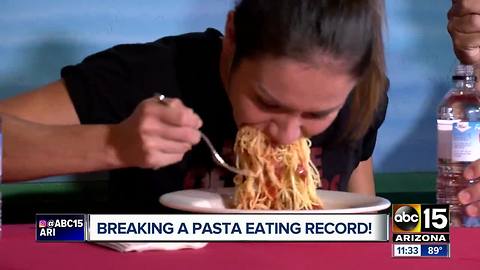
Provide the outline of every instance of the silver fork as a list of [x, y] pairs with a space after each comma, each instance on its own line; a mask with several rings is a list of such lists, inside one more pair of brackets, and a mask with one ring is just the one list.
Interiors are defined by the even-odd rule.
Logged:
[[[234, 173], [243, 175], [248, 176], [253, 176], [256, 175], [247, 170], [242, 170], [230, 165], [226, 162], [224, 160], [216, 150], [213, 145], [209, 139], [204, 133], [200, 131], [201, 137], [206, 143], [208, 146], [212, 154], [212, 156], [215, 162], [219, 165]], [[166, 96], [162, 94], [157, 93], [154, 95], [160, 104], [167, 106], [169, 105], [166, 101]]]

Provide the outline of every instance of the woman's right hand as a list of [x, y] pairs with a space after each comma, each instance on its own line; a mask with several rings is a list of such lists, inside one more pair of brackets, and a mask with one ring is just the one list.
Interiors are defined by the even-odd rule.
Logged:
[[174, 98], [170, 99], [166, 99], [166, 104], [159, 103], [157, 98], [149, 98], [140, 103], [136, 108], [132, 115], [119, 124], [112, 126], [109, 139], [115, 151], [114, 155], [119, 163], [119, 167], [135, 167], [156, 169], [179, 162], [183, 159], [184, 154], [190, 150], [194, 144], [198, 144], [201, 138], [199, 128], [203, 125], [200, 117], [189, 108], [184, 105], [181, 100]]

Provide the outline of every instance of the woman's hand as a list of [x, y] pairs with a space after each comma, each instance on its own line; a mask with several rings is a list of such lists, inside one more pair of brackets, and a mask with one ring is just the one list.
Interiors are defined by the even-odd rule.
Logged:
[[460, 61], [465, 64], [476, 64], [480, 63], [480, 1], [474, 0], [452, 0], [452, 6], [448, 13], [448, 32], [450, 33], [453, 43], [455, 53]]
[[[458, 197], [462, 204], [467, 205], [465, 209], [469, 216], [480, 216], [480, 182], [479, 182], [459, 192]], [[470, 164], [465, 170], [464, 175], [465, 179], [473, 179], [480, 178], [480, 159]]]
[[200, 133], [199, 128], [203, 125], [200, 117], [187, 107], [178, 99], [166, 99], [167, 105], [159, 103], [157, 98], [149, 98], [140, 103], [131, 116], [119, 124], [112, 126], [110, 134], [110, 141], [112, 142], [117, 160], [121, 163], [119, 167], [131, 167], [152, 168], [157, 169], [178, 162], [183, 159], [184, 154], [200, 141]]

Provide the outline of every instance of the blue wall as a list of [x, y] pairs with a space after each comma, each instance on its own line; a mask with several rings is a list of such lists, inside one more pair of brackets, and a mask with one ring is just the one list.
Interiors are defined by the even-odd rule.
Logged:
[[447, 12], [451, 4], [450, 0], [405, 0], [397, 1], [387, 0], [388, 32], [385, 39], [388, 73], [391, 80], [390, 102], [386, 120], [379, 134], [378, 142], [374, 156], [376, 170], [389, 172], [404, 171], [436, 171], [436, 126], [435, 115], [437, 105], [450, 86], [450, 78], [457, 62], [452, 49], [451, 40], [446, 29], [447, 21]]
[[[89, 1], [73, 0], [56, 1], [50, 0], [37, 1], [29, 0], [0, 0], [0, 98], [4, 98], [58, 79], [60, 68], [65, 65], [79, 62], [87, 55], [120, 43], [144, 42], [154, 40], [162, 36], [192, 31], [203, 31], [207, 26], [223, 30], [226, 12], [234, 5], [232, 0], [143, 0], [138, 1], [120, 0]], [[385, 38], [388, 70], [391, 81], [390, 104], [386, 121], [380, 131], [374, 158], [376, 172], [418, 171], [435, 171], [435, 107], [449, 86], [449, 77], [456, 63], [446, 28], [446, 14], [450, 5], [450, 0], [387, 0], [387, 11], [388, 31]]]

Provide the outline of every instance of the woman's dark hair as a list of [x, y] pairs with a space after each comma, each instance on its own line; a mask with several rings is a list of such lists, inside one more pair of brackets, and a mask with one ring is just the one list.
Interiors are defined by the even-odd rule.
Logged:
[[383, 98], [386, 85], [382, 32], [383, 24], [383, 0], [239, 0], [235, 8], [234, 24], [236, 48], [233, 63], [234, 69], [241, 59], [267, 56], [280, 57], [289, 57], [306, 62], [311, 61], [312, 55], [320, 52], [346, 63], [351, 75], [358, 78], [358, 82], [351, 94], [352, 99], [350, 120], [345, 129], [345, 137], [351, 139], [361, 138], [372, 124], [375, 112]]

